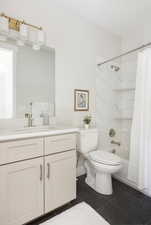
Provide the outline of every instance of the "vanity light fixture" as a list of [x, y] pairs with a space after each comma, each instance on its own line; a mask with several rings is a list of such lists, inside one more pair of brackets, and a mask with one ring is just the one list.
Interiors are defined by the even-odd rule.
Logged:
[[[22, 21], [8, 16], [3, 13], [1, 13], [0, 16], [0, 40], [2, 41], [6, 41], [7, 37], [11, 38], [16, 40], [17, 45], [22, 46], [24, 45], [26, 41], [31, 41], [33, 49], [38, 50], [39, 50], [41, 46], [45, 44], [45, 34], [41, 27], [36, 26], [25, 22], [24, 20]], [[33, 40], [30, 40], [30, 39], [32, 33], [34, 33], [34, 37], [35, 38], [31, 38]]]

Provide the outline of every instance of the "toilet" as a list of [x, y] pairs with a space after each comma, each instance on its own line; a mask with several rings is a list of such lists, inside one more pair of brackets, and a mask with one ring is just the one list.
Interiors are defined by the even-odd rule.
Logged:
[[113, 191], [112, 188], [112, 180], [111, 176], [112, 174], [117, 172], [122, 168], [121, 161], [120, 157], [112, 153], [97, 148], [98, 142], [98, 131], [95, 127], [94, 129], [81, 129], [79, 132], [79, 139], [78, 151], [82, 154], [85, 159], [84, 165], [86, 170], [86, 183], [92, 188], [99, 193], [106, 195], [111, 195]]

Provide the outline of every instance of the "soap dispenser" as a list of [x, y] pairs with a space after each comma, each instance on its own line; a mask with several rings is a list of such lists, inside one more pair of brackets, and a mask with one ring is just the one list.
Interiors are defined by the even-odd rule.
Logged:
[[44, 114], [44, 112], [40, 114], [40, 116], [43, 120], [42, 124], [45, 126], [45, 125], [49, 125], [49, 114], [45, 112]]

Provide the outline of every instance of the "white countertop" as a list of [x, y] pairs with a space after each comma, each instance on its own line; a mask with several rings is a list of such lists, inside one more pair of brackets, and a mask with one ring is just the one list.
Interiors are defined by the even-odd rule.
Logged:
[[15, 140], [22, 139], [30, 138], [41, 137], [49, 136], [54, 135], [58, 135], [77, 132], [79, 131], [79, 128], [67, 127], [61, 127], [39, 128], [39, 130], [38, 127], [32, 130], [32, 128], [20, 129], [12, 131], [8, 131], [0, 132], [0, 142]]

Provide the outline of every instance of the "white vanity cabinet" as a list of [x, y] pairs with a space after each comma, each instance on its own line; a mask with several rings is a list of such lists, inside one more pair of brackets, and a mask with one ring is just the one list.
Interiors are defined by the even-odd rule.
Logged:
[[76, 180], [76, 155], [75, 151], [69, 151], [63, 153], [47, 156], [45, 159], [45, 213], [46, 213], [76, 198], [76, 184], [75, 186]]
[[32, 138], [21, 140], [2, 142], [0, 144], [0, 217], [0, 225], [20, 225], [25, 223], [65, 204], [76, 198], [76, 135], [74, 134], [67, 134], [37, 138]]
[[43, 159], [38, 157], [37, 159], [28, 160], [10, 164], [0, 167], [0, 225], [20, 225], [26, 222], [43, 214], [43, 177], [42, 173]]

